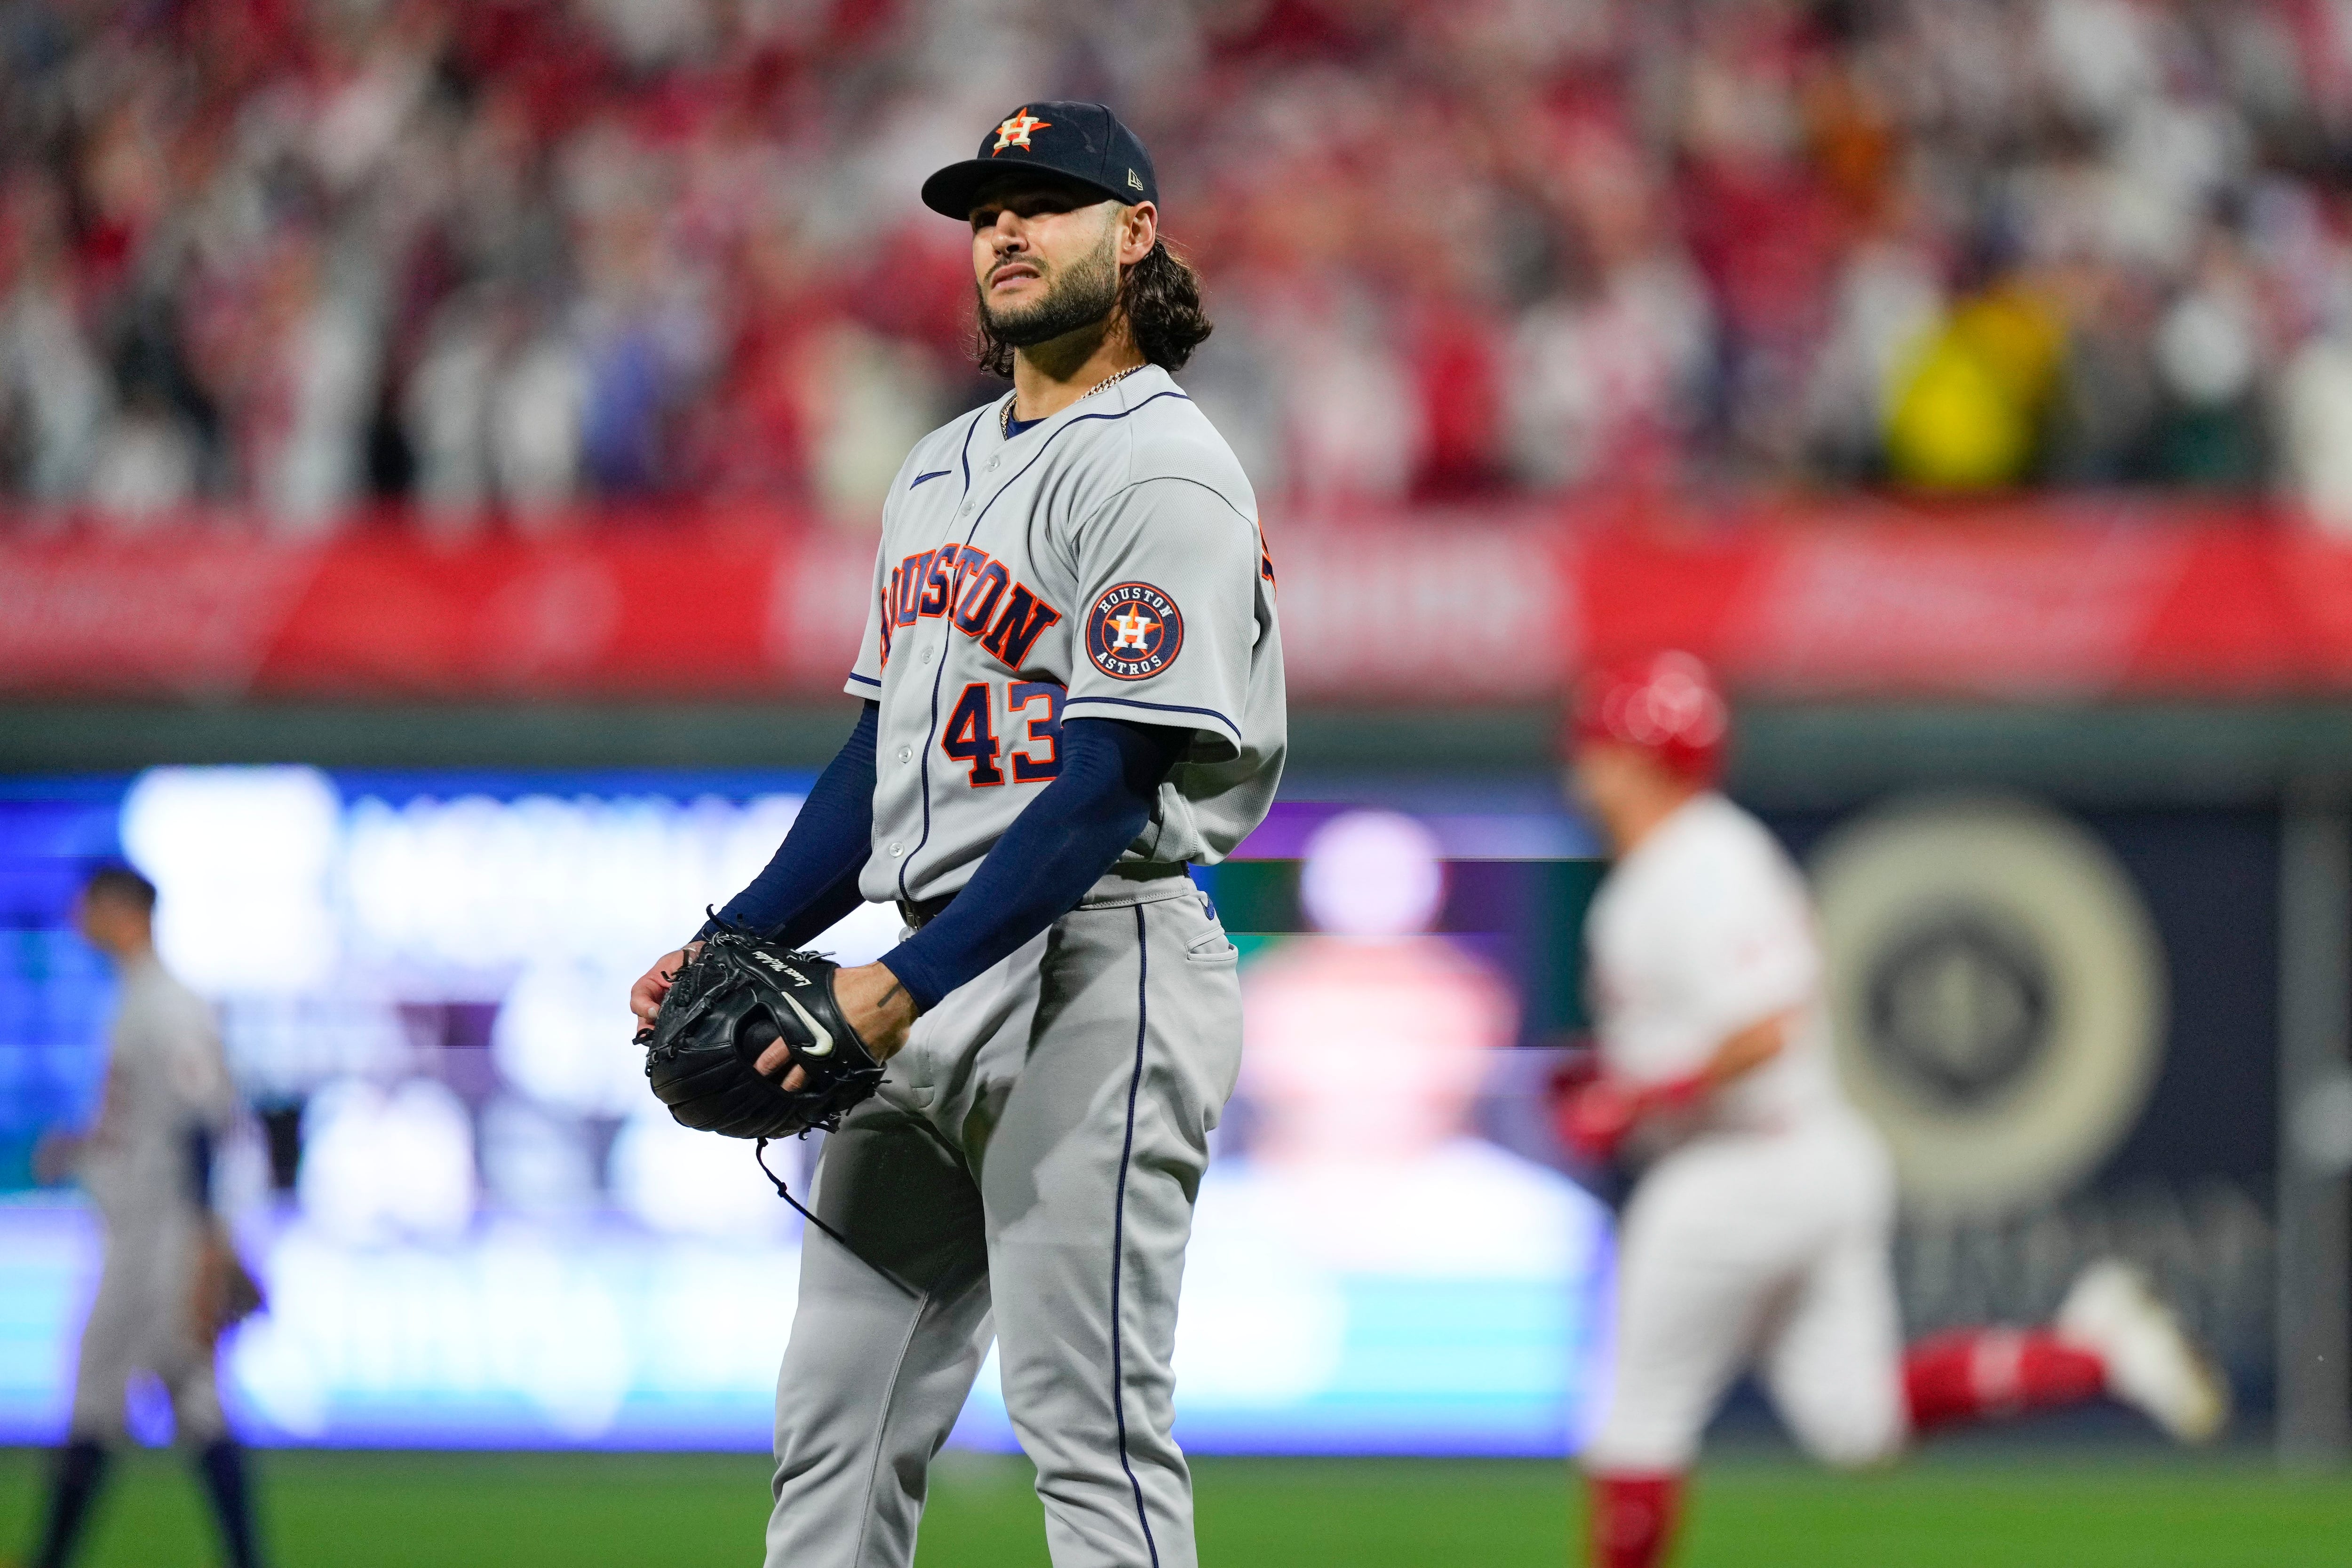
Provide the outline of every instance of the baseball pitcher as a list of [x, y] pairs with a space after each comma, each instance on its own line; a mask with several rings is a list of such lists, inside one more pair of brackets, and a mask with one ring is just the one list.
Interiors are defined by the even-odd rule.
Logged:
[[[1241, 1050], [1235, 949], [1185, 867], [1225, 856], [1267, 810], [1285, 756], [1285, 698], [1273, 583], [1250, 486], [1228, 446], [1171, 377], [1208, 331], [1193, 275], [1161, 243], [1154, 168], [1139, 140], [1098, 103], [1028, 103], [922, 187], [929, 207], [970, 227], [983, 366], [1012, 377], [1013, 391], [919, 441], [886, 500], [866, 632], [846, 687], [865, 710], [769, 866], [688, 946], [660, 959], [633, 990], [655, 1086], [685, 1123], [751, 1136], [827, 1124], [793, 1326], [779, 1378], [769, 1563], [781, 1568], [903, 1568], [912, 1561], [928, 1474], [994, 1336], [1011, 1417], [1033, 1461], [1056, 1568], [1190, 1568], [1195, 1562], [1189, 1470], [1171, 1434], [1173, 1328], [1194, 1196]], [[845, 970], [794, 950], [864, 900], [896, 903], [905, 938], [878, 962]]]
[[1616, 862], [1588, 917], [1600, 1071], [1560, 1101], [1563, 1137], [1596, 1165], [1619, 1157], [1637, 1173], [1621, 1223], [1616, 1342], [1606, 1411], [1582, 1458], [1591, 1480], [1591, 1562], [1599, 1568], [1654, 1568], [1670, 1545], [1682, 1478], [1728, 1384], [1751, 1359], [1797, 1441], [1826, 1463], [1861, 1467], [1894, 1458], [1916, 1433], [2109, 1395], [2143, 1410], [2178, 1438], [2203, 1440], [2223, 1425], [2227, 1393], [2138, 1273], [2115, 1261], [2095, 1264], [2078, 1278], [2051, 1328], [1953, 1330], [1905, 1351], [1888, 1260], [1895, 1196], [1891, 1161], [1874, 1129], [1846, 1103], [1832, 1070], [1811, 911], [1801, 875], [1762, 825], [1712, 788], [1727, 735], [1728, 709], [1707, 668], [1691, 655], [1671, 652], [1599, 672], [1585, 685], [1570, 731], [1571, 782], [1610, 840]]
[[235, 1097], [208, 1007], [163, 967], [153, 946], [154, 887], [134, 871], [115, 866], [91, 876], [76, 905], [77, 926], [115, 966], [121, 989], [100, 1116], [85, 1135], [48, 1137], [37, 1152], [41, 1176], [77, 1177], [96, 1205], [106, 1236], [100, 1282], [82, 1333], [67, 1444], [58, 1452], [44, 1535], [33, 1561], [40, 1568], [62, 1568], [70, 1560], [114, 1446], [124, 1437], [127, 1385], [141, 1372], [159, 1380], [172, 1403], [178, 1442], [192, 1451], [232, 1568], [258, 1564], [243, 1454], [226, 1425], [215, 1381], [215, 1354], [220, 1332], [259, 1302], [209, 1201], [212, 1145], [235, 1114]]

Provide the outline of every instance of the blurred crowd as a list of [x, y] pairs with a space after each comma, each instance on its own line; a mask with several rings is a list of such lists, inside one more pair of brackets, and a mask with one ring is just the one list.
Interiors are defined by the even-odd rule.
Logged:
[[391, 502], [428, 528], [550, 528], [582, 509], [688, 497], [798, 504], [861, 527], [914, 435], [997, 390], [971, 366], [967, 235], [916, 203], [920, 178], [1028, 98], [1103, 98], [1139, 129], [1160, 164], [1166, 230], [1205, 272], [1217, 330], [1184, 380], [1237, 444], [1263, 495], [1295, 504], [1444, 504], [1588, 489], [1863, 485], [1958, 494], [2037, 486], [2171, 485], [2287, 496], [2352, 523], [2352, 6], [2336, 0], [0, 0], [0, 486], [19, 518], [257, 514], [289, 532], [327, 528]]

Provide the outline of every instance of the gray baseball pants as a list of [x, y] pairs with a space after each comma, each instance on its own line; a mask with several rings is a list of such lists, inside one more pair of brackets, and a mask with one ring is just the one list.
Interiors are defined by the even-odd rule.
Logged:
[[126, 1431], [126, 1396], [132, 1376], [144, 1370], [161, 1380], [173, 1406], [176, 1440], [199, 1448], [228, 1431], [217, 1391], [214, 1349], [198, 1342], [190, 1325], [199, 1236], [194, 1223], [180, 1214], [186, 1201], [175, 1189], [151, 1193], [144, 1207], [119, 1200], [101, 1211], [108, 1234], [100, 1285], [82, 1331], [69, 1426], [70, 1436], [119, 1441]]
[[878, 1095], [853, 1112], [822, 1152], [814, 1208], [851, 1248], [809, 1227], [803, 1244], [799, 1304], [779, 1378], [773, 1511], [767, 1532], [768, 1568], [907, 1568], [912, 1562], [930, 1460], [948, 1437], [994, 1334], [1010, 1417], [1034, 1469], [1055, 1568], [1195, 1568], [1190, 1473], [1171, 1434], [1172, 1350], [1184, 1250], [1213, 1129], [1239, 1069], [1241, 1019], [1234, 946], [1188, 879], [1140, 883], [1106, 878], [1078, 908], [919, 1019]]

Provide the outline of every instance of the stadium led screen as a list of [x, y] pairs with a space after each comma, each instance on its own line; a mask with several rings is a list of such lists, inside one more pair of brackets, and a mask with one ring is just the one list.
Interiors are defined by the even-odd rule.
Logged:
[[[126, 854], [162, 887], [158, 936], [167, 962], [217, 1006], [229, 1056], [255, 1115], [223, 1154], [218, 1180], [271, 1306], [227, 1342], [225, 1381], [244, 1431], [261, 1441], [345, 1445], [762, 1448], [795, 1293], [800, 1224], [754, 1166], [751, 1146], [678, 1129], [646, 1091], [624, 999], [630, 981], [761, 866], [797, 811], [807, 779], [785, 775], [390, 775], [279, 768], [160, 769], [132, 778], [15, 785], [0, 797], [0, 885], [9, 904], [0, 1009], [0, 1442], [48, 1441], [62, 1428], [78, 1320], [96, 1283], [97, 1227], [77, 1196], [31, 1186], [28, 1154], [40, 1129], [88, 1119], [102, 1065], [104, 971], [65, 925], [72, 891], [93, 862]], [[1524, 1136], [1531, 1051], [1574, 1019], [1573, 913], [1590, 881], [1571, 824], [1538, 808], [1428, 818], [1285, 805], [1238, 862], [1200, 873], [1244, 948], [1248, 1037], [1244, 1076], [1200, 1196], [1177, 1348], [1179, 1435], [1198, 1450], [1561, 1453], [1574, 1442], [1604, 1330], [1607, 1218]], [[991, 1356], [957, 1437], [985, 1448], [1013, 1444]], [[820, 944], [847, 960], [874, 957], [897, 940], [896, 918], [872, 905]], [[810, 1179], [814, 1140], [770, 1151], [796, 1190]]]

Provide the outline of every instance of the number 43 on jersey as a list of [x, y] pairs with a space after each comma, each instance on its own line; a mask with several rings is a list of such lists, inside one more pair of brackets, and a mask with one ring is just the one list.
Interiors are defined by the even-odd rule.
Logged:
[[[964, 686], [942, 728], [940, 745], [945, 755], [968, 768], [968, 781], [972, 788], [999, 787], [1007, 781], [1007, 764], [1013, 782], [1027, 783], [1050, 779], [1059, 775], [1058, 738], [1066, 687], [1053, 682], [975, 682]], [[1000, 737], [1000, 712], [1003, 731], [1010, 735], [1014, 746], [1007, 752]]]

